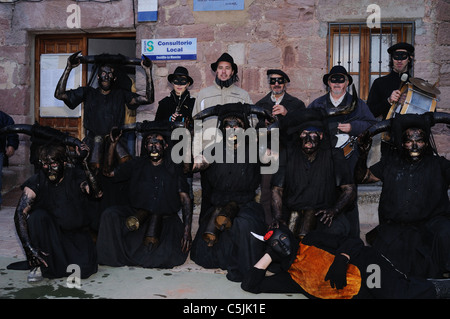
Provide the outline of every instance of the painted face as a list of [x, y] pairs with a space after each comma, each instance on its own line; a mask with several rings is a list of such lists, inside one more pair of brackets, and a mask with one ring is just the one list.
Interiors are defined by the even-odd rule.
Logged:
[[395, 51], [392, 55], [393, 65], [393, 69], [398, 73], [402, 73], [406, 71], [410, 59], [409, 55], [407, 51], [403, 49], [400, 49]]
[[234, 73], [231, 63], [224, 61], [220, 61], [217, 66], [216, 73], [217, 78], [221, 81], [226, 81], [230, 79]]
[[305, 154], [309, 155], [314, 153], [318, 150], [323, 134], [322, 132], [304, 130], [300, 133], [301, 147], [302, 149]]
[[108, 66], [102, 66], [99, 71], [98, 76], [98, 83], [100, 88], [105, 91], [109, 91], [111, 88], [116, 79], [114, 73], [114, 69]]
[[422, 129], [414, 128], [410, 128], [405, 131], [402, 138], [402, 142], [403, 150], [405, 154], [408, 158], [414, 162], [417, 162], [421, 160], [425, 152], [425, 150], [428, 144], [425, 139], [425, 134]]
[[56, 161], [49, 157], [47, 158], [39, 161], [41, 165], [43, 171], [45, 175], [51, 183], [59, 183], [62, 178], [64, 174], [64, 164], [65, 163]]
[[283, 94], [285, 90], [285, 81], [284, 77], [280, 76], [281, 75], [272, 74], [269, 79], [269, 83], [272, 91], [274, 95]]
[[163, 158], [165, 149], [167, 145], [166, 144], [162, 135], [158, 134], [152, 134], [147, 137], [145, 146], [151, 161], [156, 162], [157, 162]]
[[228, 117], [230, 118], [225, 118], [223, 122], [223, 127], [225, 131], [225, 135], [227, 139], [227, 143], [231, 145], [235, 145], [236, 142], [237, 144], [237, 136], [234, 134], [227, 133], [227, 130], [231, 130], [240, 131], [244, 129], [244, 124], [242, 120], [238, 118], [234, 117]]

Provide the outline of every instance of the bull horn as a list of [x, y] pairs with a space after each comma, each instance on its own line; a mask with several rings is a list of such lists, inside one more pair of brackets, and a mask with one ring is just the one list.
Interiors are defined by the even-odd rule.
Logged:
[[198, 120], [206, 118], [212, 116], [217, 116], [219, 110], [217, 105], [215, 106], [209, 107], [194, 115], [193, 118], [194, 120]]
[[142, 59], [128, 57], [120, 54], [101, 54], [99, 55], [93, 55], [79, 56], [80, 62], [86, 64], [106, 64], [127, 65], [140, 65]]
[[31, 125], [29, 124], [15, 124], [4, 127], [0, 131], [0, 135], [4, 134], [15, 133], [21, 133], [26, 134], [32, 136], [37, 136], [50, 139], [55, 139], [65, 145], [76, 146], [80, 147], [81, 156], [87, 155], [86, 151], [82, 151], [81, 148], [82, 142], [77, 138], [71, 136], [56, 129], [46, 126], [41, 126], [38, 124]]
[[259, 115], [269, 119], [271, 116], [268, 112], [268, 111], [261, 107], [256, 105], [250, 105], [249, 108], [249, 113]]
[[450, 113], [440, 112], [434, 112], [432, 113], [434, 118], [434, 123], [439, 123], [450, 124]]

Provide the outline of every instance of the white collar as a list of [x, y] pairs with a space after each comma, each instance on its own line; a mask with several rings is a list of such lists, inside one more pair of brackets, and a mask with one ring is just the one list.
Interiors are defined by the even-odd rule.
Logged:
[[336, 107], [340, 105], [346, 95], [347, 94], [343, 94], [340, 98], [336, 100], [332, 97], [331, 92], [330, 94], [330, 99], [333, 105]]

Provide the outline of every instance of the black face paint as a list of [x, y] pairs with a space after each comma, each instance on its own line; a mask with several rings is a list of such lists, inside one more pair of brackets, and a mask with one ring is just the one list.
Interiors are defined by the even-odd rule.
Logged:
[[226, 142], [229, 146], [236, 147], [238, 142], [237, 136], [238, 135], [230, 133], [232, 134], [226, 132], [229, 130], [242, 131], [244, 128], [244, 124], [242, 120], [236, 117], [228, 117], [230, 118], [225, 118], [223, 121], [223, 131], [225, 134], [225, 138], [227, 138]]
[[162, 139], [160, 135], [151, 135], [147, 138], [146, 143], [146, 149], [151, 160], [151, 161], [156, 162], [163, 158], [165, 149], [165, 142], [163, 138]]
[[417, 162], [421, 160], [425, 152], [426, 148], [428, 144], [425, 139], [425, 134], [422, 129], [415, 128], [411, 128], [406, 130], [403, 134], [402, 141], [403, 150], [406, 157], [413, 162]]
[[44, 160], [39, 160], [39, 162], [45, 175], [50, 182], [55, 184], [59, 182], [62, 178], [64, 174], [64, 163], [62, 162], [55, 161], [50, 158], [48, 158]]
[[104, 66], [102, 67], [101, 67], [98, 73], [98, 83], [100, 88], [106, 91], [110, 90], [114, 82], [115, 82], [114, 69], [108, 66]]
[[312, 132], [304, 130], [305, 131], [302, 131], [300, 135], [301, 147], [304, 153], [307, 154], [311, 154], [315, 153], [318, 149], [320, 144], [321, 139], [319, 133], [320, 132]]

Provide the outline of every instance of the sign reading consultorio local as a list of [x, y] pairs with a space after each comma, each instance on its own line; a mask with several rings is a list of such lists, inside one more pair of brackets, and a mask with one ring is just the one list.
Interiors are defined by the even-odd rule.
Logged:
[[153, 60], [197, 60], [197, 38], [176, 38], [174, 39], [142, 39], [142, 54]]

